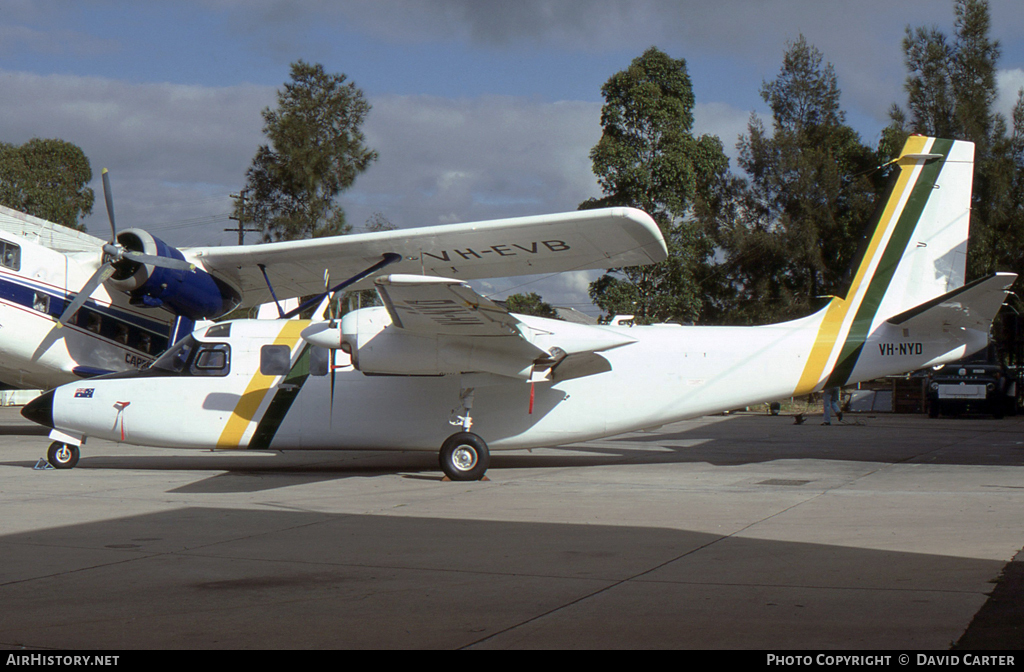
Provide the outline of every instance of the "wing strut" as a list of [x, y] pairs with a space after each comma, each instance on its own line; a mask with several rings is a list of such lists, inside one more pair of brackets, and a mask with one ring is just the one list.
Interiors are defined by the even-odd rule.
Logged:
[[258, 262], [257, 266], [261, 271], [270, 293], [278, 310], [279, 316], [280, 318], [284, 318], [284, 312], [277, 298], [269, 278], [266, 273], [266, 268], [264, 264]]
[[[340, 283], [312, 297], [293, 310], [283, 314], [279, 304], [278, 309], [283, 319], [288, 319], [298, 314], [302, 311], [321, 302], [327, 296], [361, 280], [387, 266], [402, 260], [402, 256], [398, 254], [389, 252], [382, 255], [381, 260], [363, 271]], [[274, 291], [270, 288], [272, 296]], [[270, 284], [268, 279], [268, 289]]]

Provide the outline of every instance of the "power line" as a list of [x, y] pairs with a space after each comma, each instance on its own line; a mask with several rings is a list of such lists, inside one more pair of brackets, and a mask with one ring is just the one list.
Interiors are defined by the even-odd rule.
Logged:
[[241, 201], [241, 207], [239, 211], [243, 216], [238, 217], [230, 216], [229, 219], [239, 222], [237, 228], [225, 228], [224, 231], [238, 233], [238, 246], [244, 245], [244, 236], [245, 232], [259, 232], [261, 229], [253, 228], [247, 228], [244, 226], [244, 214], [246, 210], [246, 202], [248, 189], [242, 189], [240, 194], [231, 194], [230, 196]]

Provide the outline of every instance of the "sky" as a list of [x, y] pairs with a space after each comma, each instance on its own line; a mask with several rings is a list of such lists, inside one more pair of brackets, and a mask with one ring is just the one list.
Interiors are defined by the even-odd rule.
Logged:
[[[358, 232], [377, 212], [400, 228], [575, 210], [582, 201], [601, 194], [587, 154], [600, 137], [601, 85], [652, 45], [687, 62], [696, 100], [694, 133], [718, 135], [730, 156], [753, 113], [770, 125], [770, 114], [758, 91], [778, 75], [786, 48], [802, 35], [834, 66], [847, 119], [867, 145], [876, 145], [893, 103], [905, 104], [902, 39], [908, 26], [954, 31], [953, 0], [510, 0], [146, 0], [0, 0], [0, 141], [20, 144], [32, 138], [60, 138], [81, 146], [92, 165], [97, 202], [85, 225], [93, 236], [110, 238], [99, 175], [103, 167], [110, 171], [118, 228], [143, 227], [174, 246], [237, 245], [230, 195], [238, 192], [263, 136], [261, 110], [276, 105], [276, 92], [288, 81], [290, 64], [301, 59], [345, 75], [362, 90], [372, 108], [362, 129], [379, 158], [341, 198], [349, 222]], [[998, 108], [1007, 116], [1024, 81], [1024, 4], [1019, 0], [990, 0], [993, 38], [1001, 43]], [[511, 292], [538, 292], [549, 302], [599, 314], [585, 294], [595, 272], [485, 283], [477, 288], [500, 299]]]

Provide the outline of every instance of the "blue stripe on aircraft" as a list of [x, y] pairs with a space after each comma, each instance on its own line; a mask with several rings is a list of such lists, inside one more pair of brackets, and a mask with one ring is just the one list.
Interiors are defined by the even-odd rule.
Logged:
[[[5, 300], [35, 310], [34, 302], [36, 294], [45, 294], [48, 298], [48, 309], [44, 313], [56, 320], [63, 312], [72, 299], [71, 295], [55, 291], [52, 287], [24, 281], [20, 276], [16, 281], [5, 275], [0, 275], [0, 300]], [[110, 318], [151, 332], [159, 336], [167, 337], [171, 326], [170, 323], [156, 321], [99, 304], [92, 300], [88, 300], [82, 307]]]

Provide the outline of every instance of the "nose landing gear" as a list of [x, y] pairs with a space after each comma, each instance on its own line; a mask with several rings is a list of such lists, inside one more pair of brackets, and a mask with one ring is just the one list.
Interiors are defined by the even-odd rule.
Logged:
[[78, 446], [66, 443], [55, 441], [49, 447], [47, 453], [47, 461], [56, 469], [70, 469], [76, 466], [80, 457], [80, 450]]

